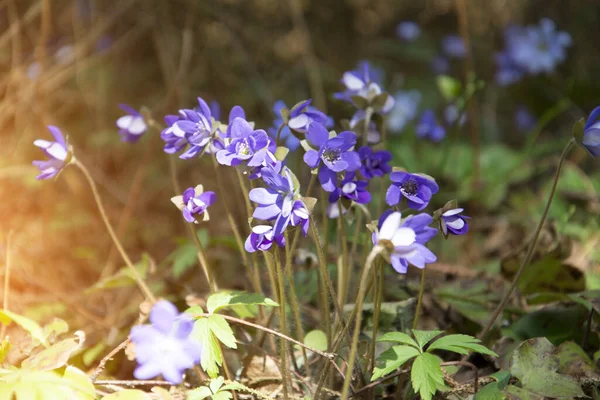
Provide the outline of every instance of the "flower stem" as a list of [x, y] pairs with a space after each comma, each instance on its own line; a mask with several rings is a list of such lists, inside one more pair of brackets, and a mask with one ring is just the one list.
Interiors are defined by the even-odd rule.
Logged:
[[[332, 341], [332, 331], [330, 313], [330, 308], [327, 283], [328, 277], [325, 255], [323, 253], [317, 229], [315, 225], [314, 218], [311, 217], [310, 226], [312, 234], [314, 238], [317, 250], [322, 287], [321, 296], [321, 301], [323, 309], [323, 319], [326, 333], [328, 349], [331, 347]], [[335, 302], [335, 297], [332, 298]]]
[[418, 322], [422, 305], [422, 301], [424, 293], [425, 282], [426, 268], [422, 269], [420, 286], [417, 304], [414, 318], [413, 322], [412, 329], [416, 329], [417, 327]]
[[[285, 295], [285, 287], [284, 278], [279, 255], [279, 249], [275, 248], [274, 251], [276, 271], [279, 289], [279, 300], [280, 322], [281, 333], [287, 336], [286, 304]], [[281, 367], [282, 371], [283, 395], [284, 399], [288, 399], [288, 393], [290, 389], [290, 382], [288, 374], [288, 369], [287, 362], [288, 364], [287, 343], [281, 339], [280, 344]]]
[[356, 357], [362, 319], [362, 311], [364, 303], [364, 299], [366, 295], [368, 279], [367, 278], [374, 261], [380, 253], [382, 247], [376, 246], [371, 251], [366, 261], [364, 270], [361, 277], [358, 295], [356, 301], [355, 307], [356, 312], [354, 330], [348, 360], [348, 366], [342, 392], [342, 399], [344, 400], [348, 399], [349, 389], [352, 378], [353, 369]]
[[378, 262], [376, 267], [374, 269], [375, 281], [375, 287], [374, 292], [375, 294], [373, 316], [373, 325], [371, 341], [369, 351], [366, 359], [368, 371], [368, 376], [372, 375], [375, 364], [375, 355], [376, 341], [378, 332], [380, 315], [381, 315], [381, 308], [383, 296], [383, 267], [381, 262]]
[[141, 291], [147, 298], [150, 302], [155, 303], [156, 299], [140, 275], [125, 251], [120, 241], [116, 235], [107, 215], [105, 210], [95, 183], [86, 167], [80, 162], [80, 161], [76, 160], [72, 162], [78, 167], [85, 177], [92, 190], [92, 193], [97, 205], [98, 209], [108, 231], [116, 247], [132, 274]]
[[286, 125], [286, 123], [284, 121], [278, 128], [276, 135], [276, 145], [279, 146], [280, 146], [281, 134], [283, 129]]
[[215, 293], [218, 291], [218, 287], [214, 278], [214, 275], [208, 264], [203, 247], [194, 228], [193, 224], [187, 223], [190, 233], [192, 237], [197, 250], [197, 256], [201, 267], [209, 285], [211, 293]]
[[575, 139], [571, 139], [563, 151], [556, 170], [552, 186], [547, 201], [545, 208], [525, 257], [518, 270], [508, 290], [504, 295], [501, 301], [493, 313], [484, 330], [478, 336], [481, 340], [487, 335], [492, 328], [495, 322], [504, 309], [516, 287], [525, 269], [529, 264], [533, 255], [538, 239], [546, 219], [557, 187], [562, 167], [565, 160], [571, 148], [575, 143]]
[[351, 274], [351, 265], [349, 264], [348, 249], [346, 237], [346, 232], [342, 213], [343, 209], [340, 199], [337, 205], [339, 210], [338, 229], [342, 252], [342, 257], [341, 270], [337, 272], [340, 275], [338, 293], [338, 303], [343, 306], [346, 301], [349, 283], [349, 279]]
[[363, 141], [362, 145], [364, 146], [368, 145], [368, 137], [369, 127], [373, 113], [373, 111], [372, 107], [367, 107], [365, 111], [365, 115], [363, 129], [363, 133], [362, 131], [363, 137]]

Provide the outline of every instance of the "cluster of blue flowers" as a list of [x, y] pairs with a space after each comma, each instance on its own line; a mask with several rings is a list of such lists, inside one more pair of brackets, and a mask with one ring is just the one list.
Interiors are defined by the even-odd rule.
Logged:
[[566, 32], [556, 30], [556, 25], [551, 19], [543, 18], [538, 25], [521, 26], [512, 25], [505, 29], [504, 36], [505, 49], [495, 55], [495, 59], [497, 67], [496, 78], [497, 83], [501, 85], [508, 85], [520, 81], [525, 75], [534, 75], [553, 72], [559, 64], [566, 60], [567, 48], [571, 46], [572, 42], [571, 36]]

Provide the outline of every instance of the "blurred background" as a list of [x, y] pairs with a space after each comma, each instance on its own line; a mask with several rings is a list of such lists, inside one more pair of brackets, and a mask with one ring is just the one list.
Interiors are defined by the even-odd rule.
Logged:
[[[418, 91], [420, 111], [432, 107], [440, 116], [449, 104], [438, 90], [435, 77], [442, 72], [464, 82], [470, 72], [486, 83], [472, 101], [467, 121], [441, 144], [417, 141], [412, 123], [390, 130], [388, 149], [394, 153], [394, 164], [435, 176], [443, 187], [438, 206], [454, 196], [470, 207], [476, 238], [440, 245], [443, 263], [465, 270], [500, 271], [499, 255], [517, 246], [538, 219], [558, 155], [568, 140], [573, 123], [600, 104], [598, 21], [600, 1], [438, 0], [409, 1], [395, 0], [194, 0], [50, 1], [7, 0], [0, 2], [0, 133], [0, 266], [10, 257], [11, 271], [10, 309], [39, 320], [66, 315], [73, 328], [83, 327], [93, 343], [103, 336], [109, 343], [134, 321], [141, 296], [133, 286], [114, 290], [94, 290], [94, 285], [120, 287], [118, 279], [106, 280], [123, 266], [106, 232], [83, 176], [69, 167], [54, 181], [36, 181], [32, 160], [42, 157], [33, 140], [50, 137], [45, 125], [59, 125], [98, 184], [110, 218], [134, 261], [148, 254], [146, 265], [153, 285], [164, 293], [183, 296], [206, 291], [180, 212], [169, 201], [174, 192], [169, 176], [168, 159], [157, 129], [151, 129], [137, 144], [121, 143], [115, 121], [124, 114], [117, 105], [123, 102], [138, 110], [144, 106], [159, 124], [165, 115], [195, 106], [197, 96], [220, 103], [222, 120], [233, 105], [243, 105], [248, 119], [265, 129], [273, 125], [275, 100], [284, 100], [289, 107], [307, 98], [337, 121], [352, 116], [352, 106], [333, 99], [332, 93], [341, 90], [340, 77], [365, 59], [381, 70], [385, 89], [393, 95], [399, 91]], [[571, 156], [551, 217], [573, 240], [578, 255], [573, 264], [598, 282], [599, 202], [600, 177], [597, 163], [578, 148]], [[505, 29], [511, 25], [535, 25], [547, 17], [573, 39], [565, 60], [551, 72], [523, 78], [517, 85], [498, 85], [495, 54], [503, 50]], [[247, 287], [221, 200], [211, 210], [212, 218], [199, 232], [221, 277], [233, 289]], [[174, 159], [182, 188], [202, 183], [206, 189], [218, 191], [210, 161]], [[233, 211], [241, 226], [245, 226], [245, 211], [235, 176], [224, 171], [228, 193], [217, 193]], [[467, 56], [447, 59], [442, 71], [435, 65], [443, 51], [442, 38], [458, 34], [467, 45]], [[422, 29], [415, 42], [400, 38], [396, 28], [401, 21], [415, 21]], [[525, 108], [532, 121], [527, 129], [521, 129], [515, 113]], [[12, 231], [10, 249], [5, 245]]]

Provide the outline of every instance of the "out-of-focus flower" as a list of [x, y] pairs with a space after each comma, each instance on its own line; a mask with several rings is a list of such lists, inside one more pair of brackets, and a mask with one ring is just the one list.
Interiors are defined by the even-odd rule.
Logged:
[[523, 132], [527, 132], [532, 130], [536, 126], [537, 122], [535, 116], [531, 113], [527, 107], [521, 105], [517, 107], [514, 115], [514, 119], [515, 125], [519, 131]]
[[415, 90], [408, 91], [399, 91], [394, 95], [395, 104], [388, 114], [386, 120], [387, 127], [393, 132], [397, 133], [403, 130], [405, 126], [417, 116], [419, 104], [421, 99], [421, 93]]
[[151, 325], [138, 325], [133, 327], [130, 334], [130, 338], [135, 347], [134, 351], [138, 365], [134, 372], [134, 376], [138, 379], [144, 380], [151, 379], [159, 375], [172, 384], [180, 384], [183, 380], [183, 374], [185, 370], [192, 367], [200, 361], [201, 353], [201, 347], [199, 343], [189, 337], [193, 327], [193, 320], [185, 314], [179, 314], [175, 306], [168, 301], [159, 301], [153, 307], [149, 316]]
[[525, 73], [523, 69], [518, 66], [506, 52], [503, 52], [495, 54], [495, 61], [497, 68], [495, 75], [495, 79], [498, 84], [502, 86], [513, 84], [521, 80]]
[[34, 145], [40, 148], [48, 158], [48, 160], [42, 161], [33, 161], [33, 165], [37, 167], [40, 171], [40, 174], [35, 178], [39, 180], [52, 178], [57, 175], [70, 161], [72, 159], [71, 152], [63, 135], [59, 128], [55, 126], [48, 126], [48, 128], [54, 138], [55, 141], [50, 141], [39, 139], [34, 141]]
[[363, 146], [357, 151], [360, 157], [361, 163], [360, 171], [363, 177], [369, 180], [375, 177], [381, 177], [391, 172], [392, 168], [389, 164], [392, 158], [391, 152], [384, 150], [374, 151], [368, 146]]
[[285, 247], [286, 240], [284, 234], [274, 235], [273, 227], [266, 225], [259, 225], [252, 228], [252, 232], [245, 241], [245, 250], [250, 253], [257, 251], [268, 251], [275, 242], [279, 247]]
[[399, 38], [405, 41], [411, 42], [415, 40], [420, 36], [421, 32], [420, 26], [416, 23], [412, 21], [403, 21], [397, 25], [396, 29], [396, 33]]
[[450, 62], [447, 57], [446, 57], [442, 55], [437, 55], [432, 59], [431, 64], [431, 68], [434, 73], [438, 75], [448, 73], [450, 69]]
[[428, 138], [434, 142], [440, 142], [445, 136], [446, 132], [444, 127], [438, 123], [435, 114], [433, 110], [428, 109], [423, 112], [418, 123], [416, 127], [416, 133], [419, 138], [423, 139]]
[[584, 127], [584, 132], [583, 137], [581, 141], [581, 145], [594, 157], [600, 157], [600, 123], [599, 119], [600, 115], [600, 107], [596, 107], [591, 113]]
[[358, 105], [353, 97], [360, 98], [369, 106], [377, 106], [375, 111], [381, 114], [386, 114], [393, 107], [394, 103], [393, 97], [383, 91], [381, 87], [381, 73], [371, 67], [369, 63], [365, 61], [359, 63], [358, 70], [345, 72], [341, 81], [347, 89], [343, 92], [333, 94], [335, 98], [349, 102], [355, 105], [359, 108]]
[[444, 118], [447, 124], [451, 126], [458, 120], [459, 127], [465, 124], [467, 118], [466, 113], [463, 112], [461, 116], [460, 111], [456, 104], [449, 104], [444, 110]]
[[[281, 114], [281, 109], [287, 108], [285, 103], [281, 100], [278, 100], [273, 107], [273, 111], [276, 117], [273, 123], [272, 127], [268, 128], [268, 132], [270, 136], [274, 139], [276, 139], [278, 130], [281, 125], [286, 124]], [[280, 136], [284, 146], [288, 148], [291, 151], [295, 151], [300, 145], [300, 140], [294, 136], [287, 125], [284, 125], [281, 131]]]
[[[437, 261], [437, 257], [422, 243], [417, 240], [417, 234], [413, 227], [407, 225], [406, 222], [402, 223], [401, 212], [393, 212], [388, 214], [381, 224], [380, 228], [374, 235], [374, 244], [385, 248], [384, 256], [392, 265], [397, 272], [403, 274], [407, 272], [409, 263], [421, 269], [425, 268], [425, 265]], [[419, 230], [424, 227], [418, 226]], [[418, 223], [423, 221], [416, 220]]]
[[246, 160], [249, 167], [256, 167], [264, 164], [267, 158], [269, 139], [267, 133], [263, 130], [255, 130], [245, 119], [236, 117], [230, 125], [231, 143], [215, 154], [218, 162], [223, 165], [235, 166], [240, 164]]
[[137, 142], [146, 131], [147, 130], [147, 126], [142, 115], [137, 111], [125, 104], [120, 104], [119, 107], [128, 114], [117, 119], [116, 124], [119, 129], [119, 133], [123, 142], [128, 142], [133, 143]]
[[182, 196], [176, 196], [171, 199], [174, 204], [182, 211], [184, 219], [189, 222], [198, 223], [199, 217], [202, 216], [202, 221], [206, 221], [209, 220], [209, 215], [207, 209], [210, 206], [216, 201], [216, 194], [211, 191], [204, 192], [202, 185], [199, 185], [194, 188], [189, 188], [185, 190]]
[[267, 221], [274, 221], [273, 232], [273, 237], [277, 237], [283, 233], [289, 224], [293, 226], [301, 226], [303, 234], [306, 236], [309, 225], [309, 212], [306, 206], [301, 199], [299, 193], [299, 188], [296, 187], [291, 172], [287, 167], [282, 169], [283, 174], [278, 173], [275, 169], [268, 166], [263, 168], [261, 173], [263, 181], [267, 184], [268, 188], [256, 188], [251, 190], [249, 194], [250, 200], [258, 204], [253, 214], [254, 218]]
[[312, 100], [310, 99], [299, 103], [289, 111], [288, 120], [287, 125], [281, 113], [281, 110], [287, 108], [286, 104], [280, 100], [274, 104], [273, 111], [276, 116], [272, 127], [268, 129], [268, 133], [273, 139], [277, 139], [277, 131], [281, 128], [280, 138], [285, 146], [291, 151], [296, 150], [300, 145], [300, 140], [293, 135], [290, 128], [298, 132], [305, 133], [309, 125], [314, 122], [329, 127], [333, 127], [333, 120], [315, 107], [310, 105]]
[[442, 50], [445, 55], [451, 58], [458, 58], [458, 59], [466, 57], [467, 53], [467, 50], [463, 40], [460, 36], [456, 35], [447, 35], [442, 39], [441, 44]]
[[456, 235], [463, 235], [467, 233], [469, 228], [466, 220], [471, 218], [460, 214], [465, 210], [462, 208], [454, 208], [446, 211], [442, 213], [440, 220], [440, 228], [444, 236], [447, 237], [449, 233]]
[[386, 193], [386, 201], [389, 206], [394, 206], [398, 204], [403, 196], [408, 200], [408, 207], [419, 211], [425, 208], [431, 200], [432, 195], [439, 191], [439, 187], [433, 178], [418, 174], [413, 174], [402, 171], [398, 171], [390, 173], [390, 178], [392, 182]]
[[[371, 202], [371, 195], [367, 189], [368, 181], [364, 180], [358, 180], [355, 173], [346, 173], [344, 178], [336, 189], [329, 195], [329, 205], [327, 209], [327, 215], [331, 218], [339, 218], [339, 206], [337, 203], [340, 198], [344, 199], [348, 201], [353, 201], [360, 204], [365, 204]], [[348, 210], [346, 208], [342, 203], [342, 214]]]
[[54, 55], [55, 59], [58, 64], [67, 64], [73, 61], [75, 56], [74, 51], [73, 45], [69, 44], [66, 44], [57, 49], [57, 50]]

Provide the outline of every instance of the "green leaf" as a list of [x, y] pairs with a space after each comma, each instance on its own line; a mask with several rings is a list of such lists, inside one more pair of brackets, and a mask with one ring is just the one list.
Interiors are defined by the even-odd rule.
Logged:
[[416, 348], [420, 349], [420, 346], [408, 335], [404, 333], [400, 332], [388, 332], [383, 335], [376, 340], [379, 342], [396, 342], [403, 343]]
[[186, 400], [202, 400], [212, 395], [212, 394], [211, 390], [207, 387], [206, 386], [202, 386], [187, 392]]
[[188, 242], [176, 249], [169, 257], [169, 259], [172, 259], [172, 266], [171, 273], [174, 278], [178, 278], [180, 277], [191, 268], [198, 262], [197, 255], [197, 250], [194, 244], [190, 242]]
[[136, 389], [127, 389], [113, 393], [106, 396], [102, 397], [103, 400], [149, 400], [152, 398], [148, 394], [140, 390]]
[[211, 399], [214, 400], [228, 400], [233, 398], [233, 394], [227, 391], [221, 391], [211, 396]]
[[224, 378], [222, 377], [217, 377], [217, 378], [210, 381], [209, 387], [212, 392], [213, 393], [217, 393], [223, 384], [224, 382]]
[[0, 344], [0, 364], [2, 364], [6, 356], [12, 347], [8, 337], [4, 337], [1, 343]]
[[456, 79], [449, 76], [443, 75], [437, 76], [437, 84], [439, 89], [441, 93], [447, 101], [451, 101], [460, 96], [461, 90], [461, 83]]
[[212, 332], [210, 328], [210, 323], [208, 318], [201, 318], [196, 320], [191, 335], [192, 338], [200, 343], [202, 347], [201, 358], [201, 368], [212, 378], [218, 377], [219, 368], [222, 364], [222, 355], [219, 344]]
[[226, 346], [233, 349], [237, 348], [236, 341], [235, 337], [231, 328], [228, 322], [223, 317], [219, 315], [213, 314], [207, 318], [209, 327], [213, 334]]
[[[84, 290], [84, 294], [89, 294], [99, 290], [117, 288], [132, 287], [136, 285], [136, 281], [129, 267], [124, 266], [113, 275], [105, 278], [96, 283], [92, 286]], [[134, 265], [138, 273], [142, 279], [145, 279], [149, 267], [153, 262], [149, 255], [147, 253], [143, 253], [142, 258], [139, 262]]]
[[510, 360], [510, 370], [511, 374], [520, 380], [524, 388], [538, 395], [548, 397], [563, 399], [581, 396], [585, 396], [580, 386], [572, 377], [560, 374], [557, 371], [559, 364], [559, 360], [555, 354], [555, 347], [545, 338], [530, 339], [520, 344], [518, 348], [514, 351]]
[[436, 340], [428, 347], [427, 351], [430, 352], [437, 349], [450, 351], [462, 354], [468, 354], [469, 350], [484, 354], [490, 355], [496, 357], [499, 355], [480, 344], [480, 340], [469, 335], [457, 334], [452, 335], [448, 335]]
[[412, 358], [417, 356], [421, 353], [419, 350], [411, 346], [397, 345], [382, 353], [376, 360], [379, 363], [383, 363], [383, 365], [379, 365], [374, 368], [374, 372], [371, 381], [375, 380], [390, 373], [400, 367], [406, 362]]
[[56, 371], [38, 371], [25, 369], [15, 370], [0, 370], [0, 399], [16, 399], [20, 400], [55, 399], [86, 400], [95, 400], [95, 390], [89, 378], [84, 372], [72, 366], [67, 366], [63, 373]]
[[425, 345], [435, 337], [444, 332], [442, 331], [435, 330], [429, 331], [425, 331], [417, 330], [413, 329], [412, 331], [415, 338], [421, 348], [421, 349], [425, 347]]
[[322, 351], [326, 351], [328, 347], [326, 333], [320, 330], [312, 330], [305, 335], [304, 342], [305, 345], [318, 350]]
[[240, 391], [240, 390], [244, 391], [248, 391], [248, 388], [242, 384], [236, 381], [233, 381], [221, 387], [221, 390], [233, 390]]
[[474, 396], [473, 400], [504, 400], [508, 398], [502, 391], [499, 386], [499, 382], [492, 382], [485, 386], [480, 389]]
[[411, 373], [411, 379], [414, 391], [420, 394], [423, 400], [431, 400], [438, 388], [442, 389], [445, 385], [440, 363], [439, 359], [434, 355], [427, 353], [423, 353], [416, 358], [413, 363]]
[[213, 313], [225, 307], [243, 305], [260, 305], [276, 307], [280, 305], [279, 304], [261, 294], [255, 293], [250, 293], [238, 291], [221, 291], [210, 296], [207, 301], [207, 308], [209, 313]]
[[512, 385], [508, 385], [503, 391], [508, 397], [506, 398], [513, 400], [543, 400], [545, 396], [538, 395], [524, 388], [522, 388]]
[[85, 339], [84, 335], [80, 332], [79, 337], [62, 340], [56, 343], [36, 354], [24, 360], [21, 365], [21, 368], [43, 371], [51, 371], [66, 365], [72, 354], [81, 347]]
[[0, 310], [0, 322], [6, 325], [11, 321], [14, 322], [30, 334], [33, 339], [46, 347], [49, 345], [49, 344], [42, 328], [39, 324], [32, 320], [7, 310]]

